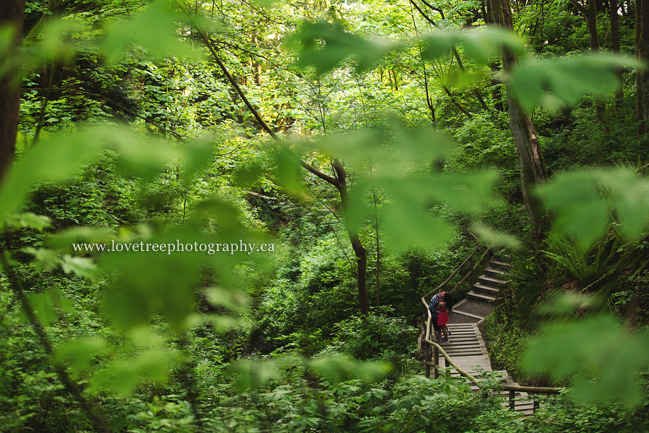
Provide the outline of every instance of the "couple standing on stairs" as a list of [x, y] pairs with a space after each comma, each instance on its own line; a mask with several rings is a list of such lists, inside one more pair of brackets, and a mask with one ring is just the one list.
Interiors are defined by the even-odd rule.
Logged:
[[429, 308], [431, 315], [431, 321], [433, 325], [435, 336], [440, 343], [449, 343], [448, 336], [450, 333], [446, 325], [449, 321], [448, 313], [452, 311], [453, 304], [452, 295], [451, 293], [444, 291], [440, 291], [438, 294], [434, 295], [430, 303]]

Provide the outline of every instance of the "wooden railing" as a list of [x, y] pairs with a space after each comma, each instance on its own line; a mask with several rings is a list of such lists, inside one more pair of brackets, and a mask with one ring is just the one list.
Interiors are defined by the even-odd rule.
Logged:
[[[425, 353], [426, 353], [425, 369], [427, 378], [430, 378], [430, 371], [432, 366], [434, 373], [434, 379], [438, 378], [443, 367], [448, 375], [449, 373], [448, 367], [453, 367], [462, 376], [466, 378], [479, 388], [482, 388], [478, 380], [455, 364], [450, 357], [440, 345], [426, 338], [423, 343], [427, 344]], [[539, 387], [512, 385], [505, 385], [501, 388], [508, 392], [509, 406], [510, 410], [515, 410], [515, 392], [525, 392], [529, 394], [559, 394], [564, 389], [549, 387]], [[539, 406], [539, 400], [533, 397], [533, 413]], [[444, 367], [439, 366], [439, 357], [440, 353], [444, 359]]]
[[[439, 364], [439, 354], [443, 356], [445, 364], [443, 368], [447, 369], [452, 366], [461, 375], [469, 380], [480, 389], [481, 387], [477, 379], [456, 365], [442, 347], [430, 339], [432, 317], [426, 297], [445, 289], [447, 285], [456, 274], [468, 264], [469, 270], [458, 283], [450, 290], [445, 290], [452, 293], [468, 278], [471, 286], [475, 281], [476, 271], [491, 251], [490, 249], [478, 243], [478, 244], [470, 254], [451, 274], [446, 280], [433, 290], [422, 296], [421, 300], [427, 313], [427, 319], [425, 329], [425, 337], [421, 340], [421, 344], [424, 345], [426, 378], [430, 378], [432, 366], [434, 378], [437, 378], [442, 367]], [[505, 385], [502, 389], [509, 392], [509, 409], [515, 410], [515, 392], [525, 392], [529, 394], [556, 394], [560, 393], [562, 389], [549, 387], [535, 387], [512, 385]], [[482, 247], [484, 251], [474, 265], [474, 257]], [[533, 410], [538, 408], [539, 400], [533, 399]]]

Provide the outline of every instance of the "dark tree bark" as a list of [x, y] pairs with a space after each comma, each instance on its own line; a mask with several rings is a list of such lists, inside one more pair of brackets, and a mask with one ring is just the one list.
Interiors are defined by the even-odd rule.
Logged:
[[[620, 52], [619, 20], [618, 11], [618, 4], [617, 0], [609, 0], [610, 10], [609, 9], [610, 17], [611, 39], [611, 48], [612, 52], [619, 54]], [[616, 107], [619, 108], [623, 97], [622, 80], [622, 68], [616, 68], [616, 73], [619, 83], [619, 88], [616, 92]]]
[[[511, 92], [507, 88], [507, 96], [508, 110], [510, 117], [510, 128], [516, 146], [521, 174], [521, 186], [525, 207], [532, 221], [538, 225], [544, 225], [546, 213], [541, 202], [533, 195], [533, 187], [538, 183], [546, 182], [548, 176], [541, 150], [531, 117], [512, 99]], [[513, 25], [511, 11], [508, 0], [491, 0], [491, 7], [493, 22], [497, 25], [513, 31]], [[517, 61], [515, 54], [507, 48], [503, 48], [502, 58], [504, 72], [509, 73]]]
[[[642, 97], [642, 71], [636, 68], [636, 112], [637, 134], [642, 136], [645, 132], [644, 116], [643, 112]], [[635, 0], [635, 53], [636, 59], [640, 60], [640, 44], [641, 36], [642, 16], [641, 11], [643, 0]]]
[[586, 21], [589, 37], [590, 49], [595, 52], [599, 51], [599, 43], [597, 29], [597, 5], [595, 0], [588, 0], [588, 2], [582, 5], [578, 0], [570, 0], [575, 7], [584, 17]]
[[[647, 61], [649, 58], [649, 0], [641, 1], [640, 19], [641, 23], [640, 28], [640, 33], [638, 43], [638, 51], [640, 60]], [[647, 125], [649, 125], [649, 72], [645, 71], [640, 71], [640, 87], [639, 91], [642, 110], [643, 132], [647, 132]]]
[[0, 60], [0, 64], [10, 64], [10, 69], [4, 76], [0, 77], [0, 180], [3, 178], [9, 168], [15, 152], [15, 144], [19, 120], [20, 87], [19, 80], [20, 67], [16, 60], [15, 49], [20, 45], [22, 38], [22, 27], [24, 8], [24, 0], [1, 0], [0, 5], [0, 26], [12, 25], [15, 30], [13, 47], [7, 51], [8, 58]]

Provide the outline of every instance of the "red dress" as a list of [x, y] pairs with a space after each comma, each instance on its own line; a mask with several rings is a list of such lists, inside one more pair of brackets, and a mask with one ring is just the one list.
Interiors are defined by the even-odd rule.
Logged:
[[437, 322], [438, 320], [438, 326], [445, 326], [449, 321], [449, 317], [446, 308], [442, 307], [439, 312], [438, 315]]

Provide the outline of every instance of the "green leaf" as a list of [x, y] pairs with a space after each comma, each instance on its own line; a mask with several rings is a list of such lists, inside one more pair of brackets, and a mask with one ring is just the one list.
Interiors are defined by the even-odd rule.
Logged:
[[241, 392], [258, 389], [272, 379], [279, 377], [280, 373], [276, 360], [266, 360], [262, 362], [247, 360], [239, 360], [232, 364], [231, 369], [235, 374], [236, 378], [232, 386], [238, 391]]
[[241, 312], [247, 311], [248, 307], [248, 299], [241, 293], [237, 291], [220, 288], [211, 288], [205, 290], [205, 292], [207, 299], [210, 304], [224, 306], [234, 311]]
[[[61, 292], [57, 289], [53, 289], [42, 293], [33, 293], [27, 295], [27, 300], [36, 317], [43, 325], [47, 326], [59, 316], [55, 308], [68, 313], [73, 311], [72, 303], [61, 296]], [[26, 314], [23, 310], [23, 320], [27, 320]]]
[[107, 27], [103, 45], [103, 49], [109, 64], [114, 64], [124, 57], [126, 48], [136, 41], [142, 46], [151, 59], [158, 60], [171, 56], [188, 56], [200, 59], [201, 54], [190, 45], [182, 42], [177, 23], [184, 18], [175, 1], [169, 0], [155, 0], [142, 12], [130, 19], [115, 22]]
[[103, 354], [107, 351], [107, 343], [105, 339], [100, 337], [86, 337], [68, 341], [64, 343], [56, 349], [54, 359], [56, 363], [68, 362], [72, 371], [78, 374], [88, 367], [91, 361], [95, 356]]
[[479, 81], [483, 78], [483, 74], [479, 73], [471, 73], [459, 71], [455, 71], [443, 76], [440, 81], [444, 86], [456, 88], [463, 89], [472, 85]]
[[[44, 20], [33, 33], [38, 35], [38, 42], [31, 50], [31, 55], [27, 67], [32, 68], [36, 67], [42, 64], [48, 64], [54, 61], [68, 61], [72, 59], [77, 51], [80, 49], [78, 35], [84, 32], [88, 31], [88, 24], [82, 20], [76, 20], [69, 17], [65, 18], [52, 18]], [[27, 39], [26, 44], [29, 46], [31, 41]]]
[[32, 184], [39, 181], [55, 181], [63, 179], [69, 176], [75, 171], [97, 158], [101, 150], [100, 144], [96, 138], [91, 139], [84, 132], [70, 135], [61, 135], [43, 141], [22, 156], [6, 176], [0, 188], [0, 221], [5, 221], [9, 215], [18, 211], [24, 202]]
[[480, 63], [487, 64], [492, 57], [500, 55], [501, 48], [505, 47], [522, 57], [526, 54], [526, 50], [523, 40], [514, 32], [500, 28], [495, 28], [491, 27], [480, 31], [472, 31], [464, 33], [462, 39], [462, 44], [464, 48], [464, 52], [467, 56]]
[[90, 378], [90, 385], [89, 390], [93, 395], [105, 390], [117, 393], [122, 396], [126, 396], [130, 395], [136, 386], [146, 380], [151, 380], [159, 383], [163, 383], [167, 381], [170, 368], [180, 361], [180, 357], [176, 352], [167, 350], [148, 350], [141, 353], [138, 358], [131, 360], [118, 361], [109, 367], [98, 371], [94, 376]]
[[514, 237], [505, 233], [497, 231], [487, 226], [480, 223], [475, 223], [471, 225], [471, 229], [477, 234], [482, 242], [491, 247], [503, 246], [515, 250], [521, 248], [521, 242]]
[[67, 252], [75, 252], [71, 244], [82, 243], [89, 243], [93, 244], [98, 243], [106, 243], [114, 236], [113, 232], [107, 229], [82, 226], [80, 227], [75, 227], [52, 235], [47, 239], [47, 244], [60, 251]]
[[42, 248], [38, 249], [31, 247], [27, 247], [22, 250], [34, 256], [34, 261], [37, 267], [37, 269], [41, 270], [50, 271], [58, 267], [62, 262], [57, 252], [47, 249]]
[[438, 31], [425, 36], [422, 39], [422, 56], [428, 60], [435, 60], [451, 52], [452, 48], [461, 40], [461, 35], [459, 32], [449, 31]]
[[340, 26], [321, 21], [303, 25], [292, 37], [290, 43], [298, 53], [299, 58], [297, 63], [299, 67], [313, 66], [319, 75], [332, 70], [347, 58], [353, 56], [356, 61], [356, 71], [362, 71], [368, 69], [385, 55], [397, 46], [387, 41], [377, 40], [368, 40], [347, 32]]
[[33, 214], [34, 213], [26, 213], [10, 215], [5, 223], [10, 227], [27, 228], [32, 228], [41, 231], [46, 228], [51, 226], [51, 222], [50, 218], [46, 216]]
[[627, 169], [619, 169], [615, 170], [598, 172], [598, 177], [604, 186], [610, 189], [613, 195], [613, 202], [618, 216], [620, 220], [620, 226], [623, 234], [631, 237], [639, 235], [644, 232], [649, 224], [649, 180], [645, 178], [640, 178], [633, 170]]
[[609, 214], [608, 206], [601, 196], [599, 191], [598, 172], [594, 171], [576, 171], [559, 174], [545, 185], [539, 186], [537, 190], [547, 208], [555, 213], [553, 224], [554, 229], [563, 234], [575, 237], [578, 246], [583, 249], [587, 249], [591, 246], [603, 235], [607, 228]]
[[538, 336], [531, 341], [523, 357], [522, 366], [525, 371], [532, 373], [544, 372], [556, 379], [575, 376], [574, 386], [577, 397], [589, 402], [605, 403], [619, 401], [630, 407], [640, 404], [642, 392], [637, 377], [638, 372], [649, 364], [649, 336], [646, 332], [630, 333], [611, 316], [596, 316], [574, 322], [549, 324], [544, 326]]
[[337, 383], [343, 381], [356, 378], [366, 383], [371, 383], [383, 379], [388, 372], [393, 368], [389, 363], [367, 361], [361, 362], [348, 357], [340, 356], [328, 357], [315, 359], [307, 362], [307, 366], [333, 383]]
[[526, 110], [530, 111], [535, 105], [542, 105], [551, 108], [575, 105], [581, 97], [587, 94], [598, 96], [604, 95], [618, 88], [620, 84], [615, 74], [615, 67], [638, 67], [637, 61], [628, 57], [600, 54], [554, 59], [532, 59], [520, 62], [514, 67], [508, 80], [510, 89], [515, 97]]
[[276, 177], [277, 183], [285, 189], [289, 194], [300, 194], [302, 191], [302, 186], [301, 169], [299, 160], [287, 145], [282, 145], [275, 154], [275, 163], [277, 168]]
[[262, 167], [258, 164], [254, 164], [243, 168], [239, 170], [235, 173], [235, 181], [237, 185], [241, 188], [246, 188], [257, 181], [263, 173]]
[[81, 277], [92, 278], [96, 275], [97, 267], [92, 260], [92, 259], [80, 257], [76, 257], [65, 255], [62, 262], [62, 267], [65, 273], [73, 273]]

